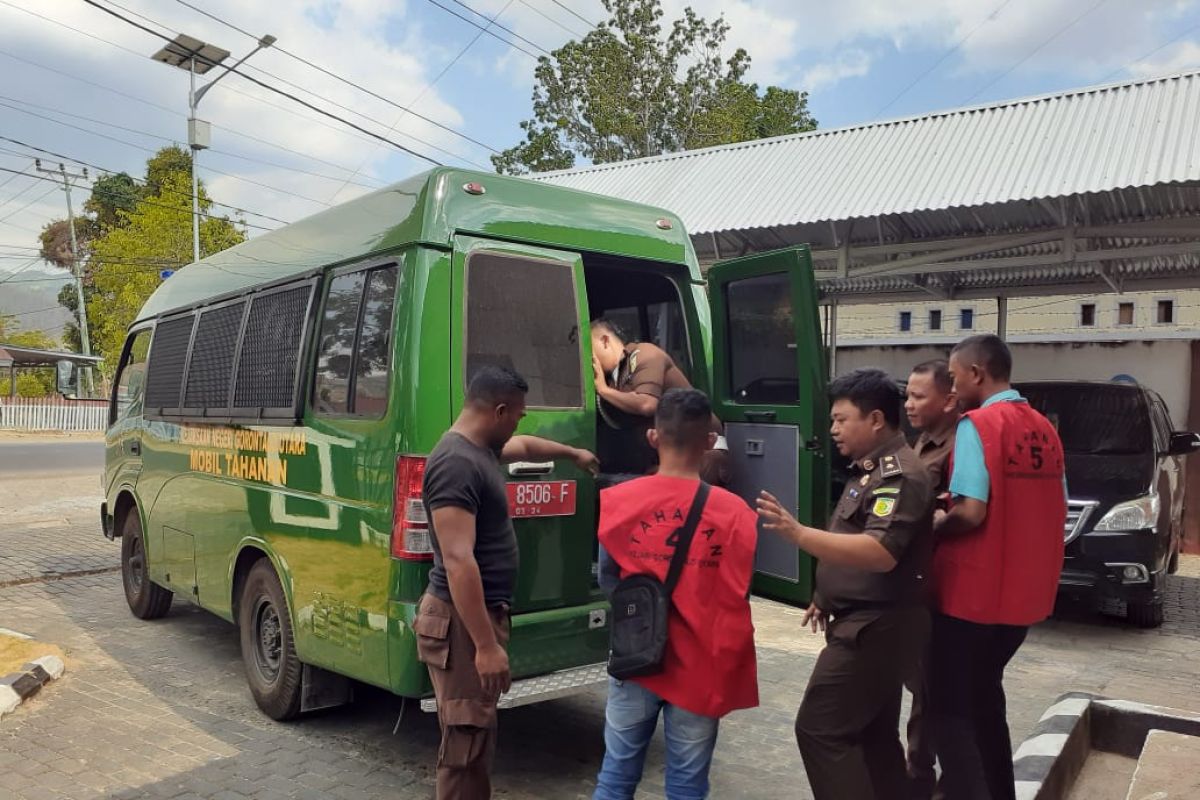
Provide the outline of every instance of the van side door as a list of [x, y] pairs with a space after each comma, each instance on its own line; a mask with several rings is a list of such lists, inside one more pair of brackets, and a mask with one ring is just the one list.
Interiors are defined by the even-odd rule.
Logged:
[[[819, 328], [816, 289], [807, 245], [716, 263], [708, 273], [713, 332], [713, 407], [725, 425], [734, 478], [731, 489], [752, 505], [762, 489], [772, 492], [802, 523], [825, 526], [830, 488], [826, 363]], [[807, 605], [813, 591], [814, 561], [798, 548], [760, 527], [753, 588], [756, 593], [794, 604]]]
[[120, 486], [134, 487], [142, 468], [142, 435], [145, 423], [143, 416], [143, 405], [147, 363], [153, 327], [147, 326], [131, 332], [124, 346], [115, 379], [110, 403], [106, 441], [105, 478], [105, 492], [110, 500]]
[[[450, 354], [451, 401], [454, 412], [462, 406], [468, 382], [479, 366], [497, 365], [516, 370], [529, 382], [526, 417], [517, 432], [595, 451], [595, 400], [592, 375], [588, 314], [582, 259], [579, 253], [469, 236], [456, 236], [453, 263]], [[520, 551], [520, 571], [515, 592], [514, 612], [585, 604], [591, 600], [597, 500], [594, 478], [571, 463], [559, 462], [552, 464], [509, 465], [504, 468]]]

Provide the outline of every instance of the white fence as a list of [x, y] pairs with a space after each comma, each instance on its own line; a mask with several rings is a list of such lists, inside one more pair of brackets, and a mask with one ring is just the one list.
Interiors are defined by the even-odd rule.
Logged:
[[91, 431], [104, 431], [107, 425], [108, 408], [106, 403], [91, 401], [70, 401], [59, 398], [10, 398], [0, 397], [0, 429], [14, 430]]

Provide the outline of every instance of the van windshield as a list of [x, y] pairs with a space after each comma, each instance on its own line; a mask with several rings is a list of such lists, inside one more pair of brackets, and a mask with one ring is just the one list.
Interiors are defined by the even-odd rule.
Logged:
[[1045, 415], [1058, 430], [1066, 453], [1097, 455], [1130, 455], [1152, 453], [1154, 448], [1149, 412], [1141, 391], [1131, 386], [1092, 384], [1060, 385], [1030, 384], [1017, 387], [1033, 407]]

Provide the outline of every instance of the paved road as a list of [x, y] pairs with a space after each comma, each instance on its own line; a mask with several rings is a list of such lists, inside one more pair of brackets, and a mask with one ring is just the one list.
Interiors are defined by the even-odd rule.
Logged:
[[[118, 573], [72, 574], [72, 570], [116, 569], [120, 547], [100, 537], [95, 515], [99, 486], [87, 475], [11, 480], [0, 491], [0, 623], [66, 649], [68, 674], [0, 724], [0, 799], [171, 798], [178, 800], [429, 800], [438, 739], [436, 720], [411, 705], [394, 733], [402, 701], [365, 688], [353, 705], [314, 714], [292, 724], [275, 724], [257, 711], [247, 689], [234, 627], [181, 601], [163, 621], [141, 622], [127, 612]], [[1007, 684], [1012, 735], [1020, 742], [1060, 693], [1077, 690], [1200, 711], [1200, 558], [1188, 556], [1171, 584], [1166, 626], [1156, 631], [1137, 631], [1114, 619], [1080, 613], [1036, 627], [1008, 671]], [[792, 735], [792, 720], [821, 642], [799, 626], [799, 612], [772, 602], [754, 602], [762, 705], [733, 715], [722, 724], [713, 775], [713, 798], [810, 798]], [[498, 800], [581, 800], [589, 796], [602, 753], [603, 694], [594, 692], [502, 713], [495, 786]], [[652, 748], [638, 800], [653, 800], [664, 796], [661, 740]]]
[[104, 442], [94, 440], [16, 440], [12, 441], [0, 441], [0, 474], [15, 473], [41, 473], [52, 472], [71, 473], [84, 472], [99, 473], [104, 467]]

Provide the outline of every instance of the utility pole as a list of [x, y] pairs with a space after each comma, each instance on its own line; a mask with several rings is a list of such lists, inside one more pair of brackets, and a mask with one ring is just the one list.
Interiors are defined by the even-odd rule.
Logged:
[[[68, 224], [71, 246], [71, 268], [75, 283], [78, 307], [78, 319], [81, 343], [81, 353], [86, 356], [91, 356], [90, 342], [83, 286], [83, 279], [79, 259], [79, 251], [74, 221], [71, 188], [74, 180], [88, 180], [88, 172], [85, 166], [80, 174], [66, 171], [64, 164], [60, 163], [57, 170], [42, 167], [41, 162], [38, 158], [35, 162], [37, 171], [53, 176], [55, 180], [61, 180], [66, 198], [68, 217]], [[84, 375], [88, 396], [93, 394], [91, 367], [84, 367]]]

